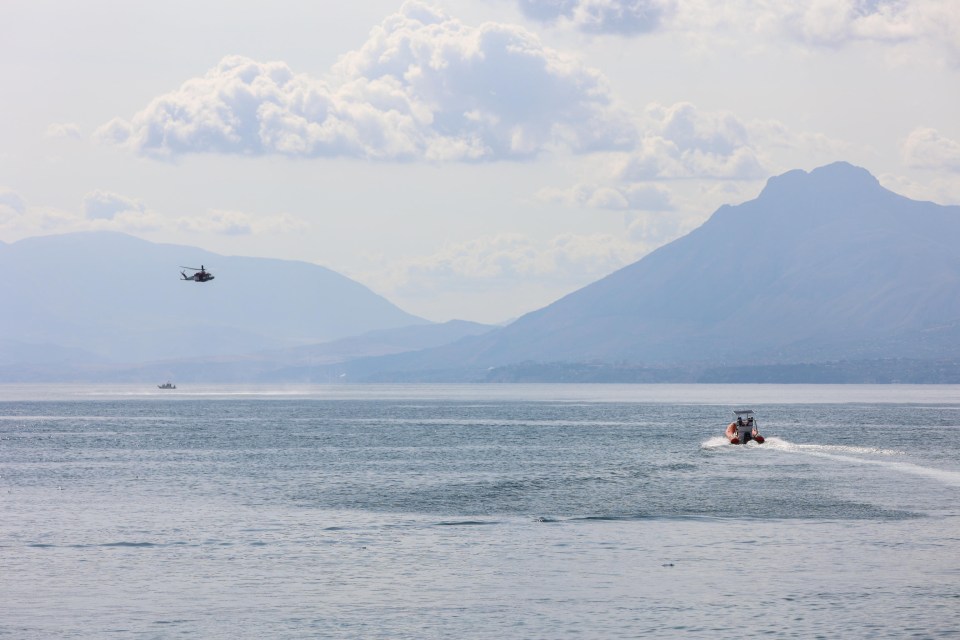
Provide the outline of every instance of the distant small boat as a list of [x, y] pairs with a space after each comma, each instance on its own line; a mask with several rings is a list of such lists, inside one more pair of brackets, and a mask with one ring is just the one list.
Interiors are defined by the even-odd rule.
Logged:
[[725, 436], [731, 444], [746, 444], [750, 439], [761, 445], [764, 441], [764, 437], [759, 434], [758, 425], [752, 410], [737, 410], [733, 412], [737, 417], [736, 421], [729, 424], [725, 432]]
[[159, 385], [157, 385], [159, 389], [176, 389], [176, 385], [173, 384], [169, 382]]

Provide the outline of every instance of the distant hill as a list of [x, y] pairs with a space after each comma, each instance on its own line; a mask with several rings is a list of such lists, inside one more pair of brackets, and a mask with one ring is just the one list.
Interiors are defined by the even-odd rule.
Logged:
[[449, 344], [465, 337], [482, 335], [495, 330], [497, 326], [461, 320], [453, 320], [443, 323], [411, 326], [373, 331], [321, 344], [290, 348], [277, 352], [269, 352], [261, 354], [266, 358], [289, 365], [314, 365], [348, 361], [357, 358], [415, 351]]
[[525, 363], [552, 363], [553, 372], [564, 370], [560, 363], [628, 364], [659, 368], [680, 367], [686, 375], [718, 366], [731, 367], [881, 359], [942, 360], [960, 356], [960, 207], [914, 201], [887, 190], [866, 170], [841, 162], [807, 172], [796, 170], [771, 179], [757, 199], [735, 206], [723, 206], [700, 228], [622, 269], [492, 333], [424, 352], [357, 361], [348, 368], [354, 376], [381, 379], [441, 379], [446, 371], [455, 377]]
[[885, 189], [866, 170], [838, 162], [808, 173], [796, 170], [770, 180], [758, 199], [736, 206], [723, 206], [700, 228], [627, 267], [513, 323], [495, 336], [477, 356], [488, 361], [557, 360], [626, 360], [638, 362], [731, 361], [745, 362], [818, 360], [845, 357], [881, 357], [960, 352], [960, 213], [960, 207], [913, 201]]
[[53, 349], [45, 358], [37, 357], [29, 361], [0, 360], [0, 382], [55, 382], [72, 381], [95, 382], [143, 382], [151, 385], [157, 381], [176, 380], [183, 388], [187, 383], [231, 382], [283, 383], [288, 382], [345, 382], [344, 377], [330, 367], [353, 359], [414, 351], [449, 343], [467, 336], [475, 336], [494, 330], [495, 326], [453, 319], [445, 323], [417, 325], [374, 331], [324, 343], [242, 354], [165, 359], [133, 364], [90, 360], [61, 349]]
[[[13, 276], [0, 280], [0, 380], [78, 380], [333, 381], [412, 380], [644, 382], [960, 382], [960, 207], [911, 200], [885, 189], [866, 170], [841, 162], [807, 172], [795, 170], [771, 179], [756, 200], [718, 209], [703, 226], [636, 262], [500, 329], [465, 322], [434, 326], [399, 309], [361, 285], [324, 268], [300, 262], [221, 256], [194, 248], [154, 244], [120, 234], [94, 233], [35, 238], [0, 246], [0, 267]], [[218, 279], [204, 284], [178, 281], [177, 264], [206, 265]]]
[[[303, 262], [258, 258], [223, 256], [192, 247], [153, 243], [121, 233], [90, 232], [31, 238], [0, 246], [0, 297], [4, 307], [0, 317], [0, 364], [139, 362], [175, 358], [190, 358], [243, 353], [325, 342], [366, 332], [428, 323], [404, 311], [357, 282], [321, 266]], [[179, 265], [202, 266], [214, 273], [215, 280], [205, 283], [180, 281]]]

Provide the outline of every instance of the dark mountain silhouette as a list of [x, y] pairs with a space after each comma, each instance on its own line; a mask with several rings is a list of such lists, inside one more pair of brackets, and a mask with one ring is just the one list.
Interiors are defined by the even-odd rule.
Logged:
[[520, 363], [632, 363], [647, 366], [757, 365], [887, 358], [940, 359], [960, 356], [960, 207], [914, 201], [887, 190], [866, 170], [841, 162], [807, 172], [796, 170], [771, 179], [757, 199], [735, 206], [723, 206], [700, 228], [601, 280], [525, 316], [500, 330], [433, 350], [356, 362], [350, 369], [356, 376], [413, 377], [410, 373], [498, 367]]
[[[126, 362], [245, 353], [329, 341], [369, 331], [428, 323], [402, 310], [364, 286], [324, 267], [296, 261], [224, 256], [191, 247], [153, 243], [119, 233], [93, 232], [31, 238], [0, 246], [0, 269], [6, 276], [0, 282], [3, 311], [0, 315], [0, 363], [79, 363]], [[217, 279], [204, 283], [180, 280], [179, 265], [206, 266]]]

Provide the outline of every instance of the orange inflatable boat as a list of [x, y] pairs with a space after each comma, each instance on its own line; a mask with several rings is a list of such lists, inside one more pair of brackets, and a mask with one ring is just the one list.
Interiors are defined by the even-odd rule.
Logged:
[[764, 438], [759, 434], [758, 425], [753, 410], [735, 410], [736, 420], [728, 425], [725, 432], [725, 436], [731, 444], [745, 444], [752, 440], [760, 444], [764, 443]]

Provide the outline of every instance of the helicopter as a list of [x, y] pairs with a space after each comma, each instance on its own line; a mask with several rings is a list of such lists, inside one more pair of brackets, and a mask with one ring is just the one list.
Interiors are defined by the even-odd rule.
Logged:
[[182, 280], [191, 280], [197, 282], [206, 282], [215, 278], [210, 272], [206, 271], [204, 265], [203, 265], [198, 269], [190, 267], [181, 266], [182, 269], [188, 269], [196, 272], [189, 276], [183, 271], [181, 271]]

